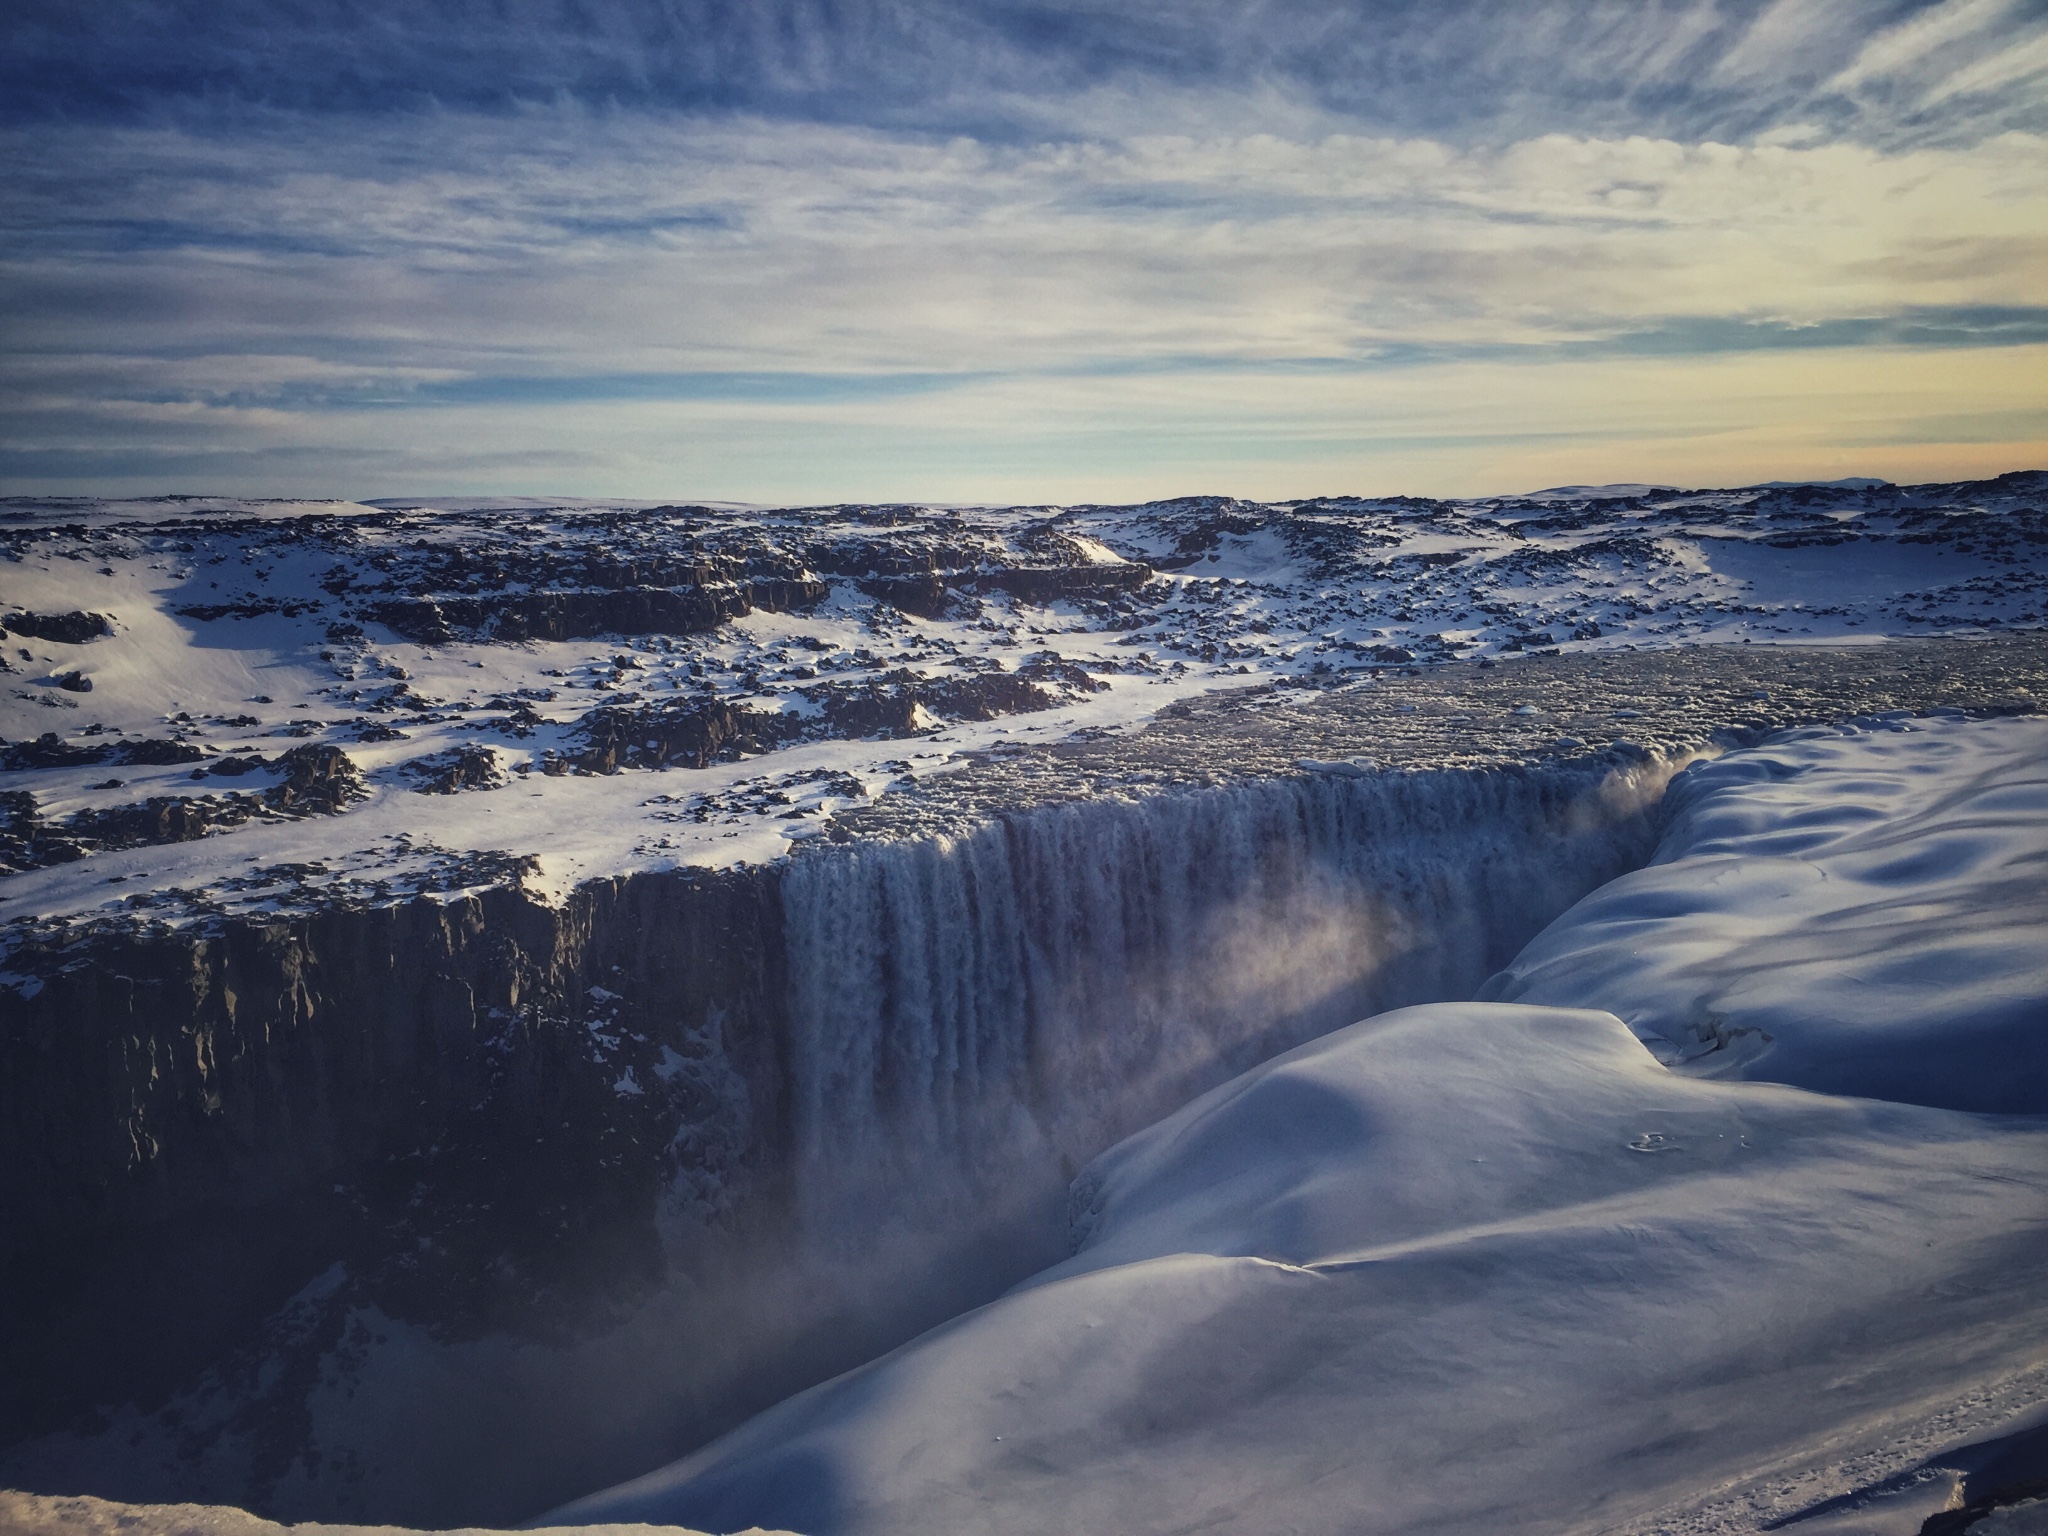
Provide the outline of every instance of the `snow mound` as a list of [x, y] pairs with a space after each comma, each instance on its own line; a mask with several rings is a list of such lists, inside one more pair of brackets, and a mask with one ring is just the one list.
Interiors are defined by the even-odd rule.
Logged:
[[1768, 1079], [1826, 1092], [1993, 1112], [2048, 1113], [2048, 744], [2048, 720], [2016, 719], [1979, 722], [1890, 721], [1859, 728], [1794, 732], [1771, 746], [1692, 766], [1669, 791], [1677, 814], [1652, 865], [1602, 887], [1558, 919], [1480, 994], [1498, 1000], [1602, 1007], [1622, 1017], [1663, 1061], [1693, 1073]]
[[1115, 1149], [1087, 1171], [1086, 1246], [1068, 1263], [872, 1365], [782, 1404], [690, 1459], [554, 1514], [552, 1522], [687, 1521], [721, 1529], [755, 1520], [824, 1532], [1562, 1530], [1626, 1519], [1917, 1400], [1961, 1388], [2030, 1352], [2048, 1313], [2037, 1279], [2038, 1225], [2048, 1209], [2048, 1130], [1913, 1107], [1827, 1099], [1779, 1086], [1692, 1081], [1662, 1069], [1610, 1014], [1466, 1003], [1407, 1009], [1356, 1025], [1260, 1067]]

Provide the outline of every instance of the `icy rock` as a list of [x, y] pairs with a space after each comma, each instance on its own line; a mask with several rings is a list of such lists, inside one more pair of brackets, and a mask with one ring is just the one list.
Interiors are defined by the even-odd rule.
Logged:
[[471, 743], [414, 760], [404, 765], [404, 769], [415, 781], [412, 787], [419, 793], [451, 794], [466, 790], [495, 788], [505, 782], [505, 775], [496, 755], [489, 748]]

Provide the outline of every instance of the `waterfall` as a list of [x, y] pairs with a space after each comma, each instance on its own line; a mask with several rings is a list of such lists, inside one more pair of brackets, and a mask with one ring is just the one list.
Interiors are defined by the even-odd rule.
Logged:
[[1465, 997], [1567, 905], [1649, 855], [1656, 801], [1678, 763], [1652, 759], [1522, 768], [1289, 777], [1242, 786], [1033, 807], [956, 838], [820, 849], [794, 860], [783, 883], [788, 958], [795, 1185], [806, 1246], [818, 1255], [916, 1270], [929, 1243], [944, 1240], [951, 1263], [978, 1240], [998, 1242], [997, 1270], [1058, 1249], [1063, 1188], [1079, 1167], [1110, 1144], [1262, 1058], [1359, 1017], [1409, 1003]]

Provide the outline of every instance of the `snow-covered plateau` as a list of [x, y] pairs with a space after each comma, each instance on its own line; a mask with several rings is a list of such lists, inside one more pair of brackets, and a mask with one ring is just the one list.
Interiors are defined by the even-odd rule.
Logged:
[[2048, 1121], [2048, 724], [2048, 474], [1959, 485], [1567, 489], [1518, 498], [1004, 509], [12, 500], [0, 514], [0, 1477], [32, 1524], [278, 1519], [499, 1527], [530, 1519], [833, 1531], [1230, 1530], [1917, 1531], [1925, 1518], [2029, 1520], [2013, 1490], [2047, 1475], [2026, 1416], [2048, 1393]]
[[288, 904], [303, 887], [448, 888], [478, 854], [532, 860], [524, 878], [554, 891], [621, 870], [769, 860], [842, 815], [984, 754], [1137, 723], [1177, 700], [1265, 683], [1328, 687], [1423, 664], [1719, 641], [1800, 644], [2037, 628], [2048, 620], [2048, 474], [1960, 485], [1789, 487], [1737, 492], [1563, 491], [1475, 502], [1333, 499], [1271, 506], [1210, 497], [1130, 507], [753, 509], [602, 504], [0, 501], [0, 776], [6, 784], [0, 863], [43, 873], [0, 890], [0, 921], [118, 907], [165, 912]]

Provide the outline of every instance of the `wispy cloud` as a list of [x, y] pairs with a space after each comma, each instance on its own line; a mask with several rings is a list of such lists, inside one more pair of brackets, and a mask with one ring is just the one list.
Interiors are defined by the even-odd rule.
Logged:
[[1212, 121], [1219, 104], [1303, 102], [1369, 132], [1497, 142], [1549, 132], [1743, 139], [1819, 110], [1835, 112], [1836, 126], [1871, 141], [1981, 131], [1990, 119], [1976, 108], [1902, 123], [1881, 103], [1859, 112], [1814, 103], [1816, 84], [1832, 79], [1836, 95], [1956, 42], [2030, 24], [2027, 5], [1980, 0], [1539, 0], [1508, 6], [1482, 0], [948, 0], [618, 0], [574, 8], [546, 0], [172, 0], [80, 6], [73, 0], [16, 0], [0, 42], [0, 113], [19, 119], [146, 117], [176, 103], [207, 112], [239, 104], [357, 115], [441, 109], [495, 111], [566, 100], [635, 110], [729, 112], [1016, 141], [1073, 131], [1123, 134], [1137, 126], [1120, 108]]
[[[682, 427], [736, 409], [779, 461], [864, 410], [862, 433], [940, 474], [949, 442], [996, 441], [958, 424], [965, 401], [1011, 400], [1018, 431], [1089, 463], [1109, 450], [1095, 430], [1044, 404], [1065, 391], [1154, 441], [1167, 418], [1115, 409], [1116, 390], [1166, 406], [1183, 379], [1191, 427], [1267, 468], [1305, 441], [1277, 416], [1345, 377], [1499, 379], [1407, 435], [1440, 443], [1486, 436], [1545, 369], [1648, 368], [1648, 359], [2019, 351], [2038, 344], [2048, 298], [2048, 111], [2038, 90], [2048, 26], [2021, 0], [1692, 0], [1335, 4], [1193, 0], [1171, 7], [1105, 0], [622, 1], [576, 13], [539, 0], [435, 0], [398, 11], [312, 0], [285, 10], [253, 0], [104, 10], [28, 0], [0, 46], [1, 439], [17, 477], [98, 462], [224, 463], [426, 465], [436, 433], [460, 433], [439, 462], [473, 464], [482, 442], [531, 469], [535, 411], [611, 445], [594, 457], [560, 439], [547, 462], [638, 475], [684, 464]], [[1272, 453], [1203, 414], [1226, 388]], [[628, 451], [627, 425], [670, 445]], [[1336, 393], [1388, 409], [1362, 381]]]
[[1938, 5], [1877, 34], [1857, 54], [1851, 63], [1827, 83], [1829, 89], [1850, 91], [1873, 80], [1894, 77], [1922, 66], [1931, 56], [1954, 45], [1978, 38], [2012, 17], [2017, 0], [1944, 0]]
[[2048, 184], [2048, 139], [2010, 134], [1972, 148], [1890, 153], [1845, 144], [1757, 148], [1549, 136], [1492, 150], [1334, 134], [1319, 139], [1166, 137], [1020, 148], [761, 121], [694, 123], [534, 109], [514, 124], [448, 116], [365, 133], [319, 168], [300, 147], [153, 130], [88, 129], [96, 173], [87, 195], [57, 178], [0, 192], [17, 307], [4, 326], [19, 352], [106, 356], [116, 335], [131, 353], [267, 353], [474, 373], [960, 371], [1078, 367], [1145, 359], [1371, 358], [1387, 346], [1585, 341], [1687, 316], [1766, 316], [1801, 325], [1934, 306], [2048, 304], [2048, 233], [2037, 188]]

